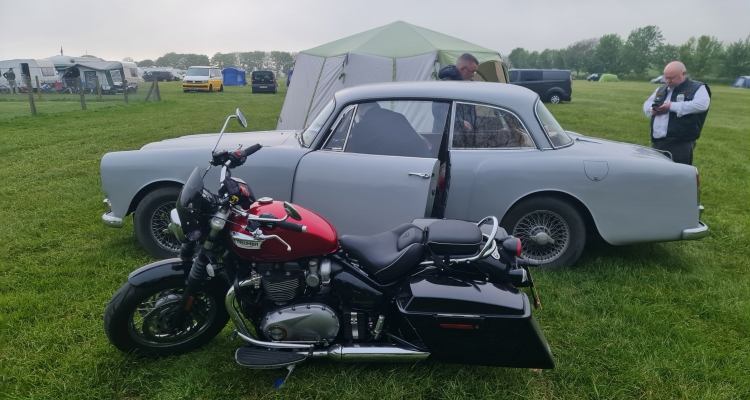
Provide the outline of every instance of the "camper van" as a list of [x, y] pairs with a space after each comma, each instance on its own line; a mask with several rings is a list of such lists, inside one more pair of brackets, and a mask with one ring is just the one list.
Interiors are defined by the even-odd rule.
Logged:
[[0, 85], [8, 85], [7, 80], [1, 75], [12, 68], [16, 76], [16, 84], [20, 87], [26, 87], [26, 77], [31, 77], [32, 87], [36, 87], [36, 78], [38, 77], [39, 81], [39, 85], [47, 84], [53, 87], [58, 80], [57, 72], [53, 63], [47, 59], [15, 59], [11, 60], [0, 61]]
[[136, 63], [132, 62], [126, 62], [122, 61], [122, 66], [128, 86], [133, 87], [138, 87], [143, 81], [143, 80]]

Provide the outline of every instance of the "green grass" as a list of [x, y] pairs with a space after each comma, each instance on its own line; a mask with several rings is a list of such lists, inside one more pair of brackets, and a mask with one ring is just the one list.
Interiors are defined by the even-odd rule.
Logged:
[[[0, 100], [0, 317], [2, 321], [2, 394], [11, 399], [42, 398], [214, 399], [223, 398], [410, 398], [550, 398], [750, 399], [750, 354], [749, 251], [750, 209], [749, 183], [750, 91], [716, 87], [710, 112], [694, 158], [701, 172], [704, 219], [711, 228], [711, 236], [700, 241], [617, 247], [597, 243], [588, 247], [578, 265], [561, 271], [539, 271], [535, 274], [544, 308], [535, 313], [555, 355], [556, 369], [539, 373], [527, 370], [437, 364], [395, 365], [338, 364], [325, 361], [307, 362], [297, 369], [283, 391], [273, 391], [273, 380], [284, 375], [281, 370], [257, 371], [237, 366], [232, 353], [240, 343], [229, 341], [229, 327], [206, 347], [181, 357], [151, 359], [126, 356], [110, 346], [102, 329], [103, 311], [111, 295], [124, 283], [129, 272], [152, 260], [138, 246], [129, 217], [123, 230], [104, 228], [99, 219], [103, 211], [98, 162], [106, 152], [136, 149], [149, 142], [186, 134], [218, 131], [226, 116], [240, 106], [248, 117], [249, 130], [274, 129], [286, 90], [282, 86], [279, 95], [251, 94], [248, 87], [230, 87], [223, 93], [181, 93], [179, 83], [162, 84], [162, 103], [109, 104], [99, 110], [71, 111], [46, 101], [39, 104], [41, 115], [32, 119]], [[585, 134], [640, 144], [648, 144], [648, 122], [639, 109], [656, 86], [645, 83], [607, 83], [575, 81], [572, 102], [549, 107], [565, 128]]]

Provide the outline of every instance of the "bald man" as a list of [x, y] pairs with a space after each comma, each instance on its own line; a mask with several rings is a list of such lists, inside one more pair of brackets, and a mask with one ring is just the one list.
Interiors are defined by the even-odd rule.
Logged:
[[702, 82], [694, 81], [688, 78], [684, 64], [678, 61], [673, 61], [666, 66], [663, 74], [666, 84], [655, 91], [643, 105], [644, 114], [651, 119], [651, 140], [652, 148], [670, 152], [674, 162], [692, 165], [694, 147], [699, 137], [709, 109], [711, 93], [710, 88]]

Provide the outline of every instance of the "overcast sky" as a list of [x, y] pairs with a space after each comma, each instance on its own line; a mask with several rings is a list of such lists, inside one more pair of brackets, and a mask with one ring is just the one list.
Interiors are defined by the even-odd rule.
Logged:
[[61, 45], [66, 55], [92, 54], [108, 60], [120, 60], [129, 56], [137, 61], [156, 58], [168, 52], [205, 54], [210, 57], [217, 52], [266, 50], [300, 51], [399, 20], [459, 38], [507, 54], [515, 47], [537, 50], [562, 48], [579, 40], [617, 32], [624, 40], [632, 29], [649, 25], [658, 25], [667, 43], [682, 44], [692, 36], [711, 35], [727, 44], [750, 35], [750, 0], [679, 0], [675, 1], [609, 0], [444, 1], [440, 0], [291, 0], [282, 2], [237, 0], [92, 0], [36, 1], [0, 0], [0, 60], [16, 58], [44, 58], [60, 54]]

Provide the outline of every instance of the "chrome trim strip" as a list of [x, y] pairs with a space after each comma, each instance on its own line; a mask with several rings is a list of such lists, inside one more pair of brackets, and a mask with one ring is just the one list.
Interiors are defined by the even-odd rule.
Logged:
[[[564, 148], [572, 146], [576, 142], [572, 137], [571, 140], [567, 145], [557, 147], [553, 144], [549, 135], [538, 116], [537, 109], [537, 104], [542, 100], [538, 97], [536, 102], [534, 104], [533, 108], [534, 114], [541, 129], [548, 141], [552, 149], [557, 149]], [[562, 131], [567, 132], [564, 127]], [[543, 149], [551, 149], [546, 147]]]
[[703, 238], [707, 236], [709, 229], [707, 225], [701, 221], [699, 221], [700, 226], [696, 228], [687, 229], [683, 230], [682, 235], [682, 240], [695, 240]]
[[111, 211], [102, 215], [102, 221], [105, 226], [113, 228], [122, 228], [123, 226], [123, 220], [120, 218], [114, 216], [111, 212]]

